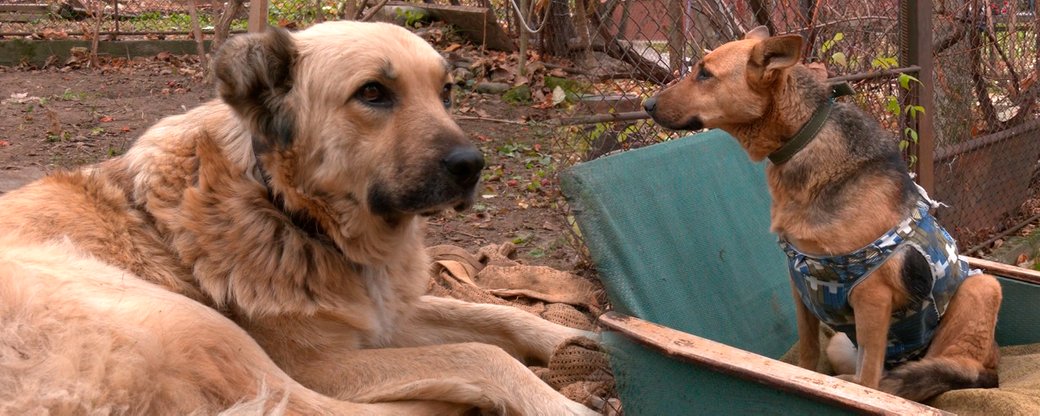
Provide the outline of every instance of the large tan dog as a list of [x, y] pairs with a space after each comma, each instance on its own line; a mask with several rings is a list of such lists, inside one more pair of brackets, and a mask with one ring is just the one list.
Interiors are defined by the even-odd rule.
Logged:
[[953, 388], [996, 387], [998, 353], [994, 340], [995, 322], [1001, 299], [1001, 288], [993, 276], [973, 274], [957, 257], [955, 244], [929, 213], [933, 202], [912, 182], [896, 145], [875, 121], [851, 104], [831, 103], [832, 91], [818, 70], [798, 64], [803, 41], [798, 35], [771, 37], [763, 26], [752, 31], [742, 40], [728, 43], [706, 55], [692, 74], [643, 103], [647, 111], [663, 126], [675, 129], [721, 128], [735, 137], [755, 162], [769, 157], [766, 173], [772, 198], [771, 225], [788, 255], [799, 328], [799, 366], [815, 370], [819, 355], [818, 327], [820, 319], [857, 341], [857, 352], [843, 335], [834, 337], [827, 351], [832, 364], [849, 379], [915, 400], [925, 400]]
[[425, 296], [429, 263], [423, 248], [422, 214], [471, 205], [484, 158], [449, 116], [452, 83], [445, 60], [419, 37], [393, 25], [339, 22], [322, 24], [292, 35], [280, 30], [232, 38], [214, 59], [221, 98], [182, 115], [166, 118], [145, 133], [124, 156], [75, 172], [57, 173], [0, 197], [0, 414], [207, 414], [233, 407], [231, 413], [344, 414], [449, 414], [473, 409], [517, 415], [597, 414], [546, 386], [516, 358], [546, 361], [556, 346], [568, 338], [589, 333], [556, 325], [516, 309]]

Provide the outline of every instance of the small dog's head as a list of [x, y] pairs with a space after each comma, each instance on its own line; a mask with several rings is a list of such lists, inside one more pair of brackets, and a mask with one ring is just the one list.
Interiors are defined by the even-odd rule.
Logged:
[[770, 37], [766, 26], [761, 26], [748, 32], [744, 39], [727, 43], [705, 55], [690, 74], [644, 102], [644, 107], [657, 123], [669, 129], [682, 130], [698, 130], [704, 128], [720, 128], [726, 130], [757, 120], [765, 114], [784, 71], [799, 62], [803, 38], [797, 35]]
[[482, 154], [467, 138], [450, 115], [453, 83], [447, 62], [425, 41], [401, 27], [387, 24], [348, 22], [329, 22], [292, 34], [276, 28], [263, 34], [239, 36], [228, 41], [214, 60], [220, 95], [252, 129], [254, 151], [262, 157], [274, 154], [276, 163], [268, 169], [280, 169], [292, 187], [304, 194], [359, 201], [370, 213], [389, 218], [430, 213], [449, 207], [463, 209], [473, 203], [476, 184], [485, 161]]

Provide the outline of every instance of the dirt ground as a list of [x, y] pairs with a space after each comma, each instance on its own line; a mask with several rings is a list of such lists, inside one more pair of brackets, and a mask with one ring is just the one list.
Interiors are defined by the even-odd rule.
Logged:
[[[162, 56], [109, 62], [101, 70], [65, 68], [32, 69], [0, 67], [0, 194], [54, 170], [74, 168], [123, 154], [139, 135], [161, 118], [182, 112], [214, 97], [214, 91], [194, 57]], [[563, 270], [584, 272], [586, 268], [569, 236], [565, 215], [557, 206], [558, 192], [552, 177], [559, 160], [548, 152], [551, 130], [542, 123], [527, 122], [546, 119], [545, 110], [502, 103], [497, 96], [464, 92], [459, 94], [455, 111], [476, 113], [480, 116], [460, 115], [459, 123], [485, 154], [487, 164], [476, 205], [465, 213], [445, 212], [429, 219], [428, 244], [453, 244], [472, 250], [490, 243], [512, 242], [518, 246], [518, 258], [525, 263], [551, 266]]]

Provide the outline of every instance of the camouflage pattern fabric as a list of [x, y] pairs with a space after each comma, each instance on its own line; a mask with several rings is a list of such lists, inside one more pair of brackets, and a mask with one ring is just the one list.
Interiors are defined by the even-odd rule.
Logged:
[[955, 292], [964, 280], [979, 271], [969, 269], [967, 263], [958, 258], [955, 242], [928, 211], [939, 204], [930, 200], [921, 190], [922, 197], [909, 217], [872, 243], [850, 254], [824, 257], [812, 256], [799, 252], [793, 245], [782, 239], [779, 243], [787, 255], [790, 275], [803, 303], [824, 323], [856, 340], [853, 311], [847, 300], [857, 284], [867, 277], [895, 252], [904, 247], [917, 250], [928, 260], [932, 275], [920, 277], [931, 281], [922, 283], [932, 289], [927, 295], [911, 300], [903, 309], [893, 311], [886, 354], [887, 367], [924, 356], [940, 320]]

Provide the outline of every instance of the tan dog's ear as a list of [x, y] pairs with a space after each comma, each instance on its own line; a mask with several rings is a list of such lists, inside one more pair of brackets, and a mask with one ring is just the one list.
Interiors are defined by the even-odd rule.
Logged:
[[769, 30], [767, 26], [762, 25], [757, 27], [756, 27], [746, 33], [744, 39], [747, 40], [749, 39], [762, 40], [769, 38], [770, 36]]
[[770, 85], [776, 81], [780, 72], [800, 62], [802, 43], [802, 38], [798, 35], [784, 35], [786, 36], [771, 37], [759, 42], [752, 50], [748, 64], [748, 76], [751, 83], [764, 87]]
[[289, 33], [281, 28], [269, 28], [265, 33], [234, 36], [228, 40], [215, 55], [213, 66], [217, 79], [217, 89], [222, 99], [234, 109], [236, 113], [246, 121], [253, 133], [254, 152], [263, 153], [276, 146], [286, 147], [291, 143], [294, 132], [295, 122], [292, 111], [288, 107], [285, 99], [293, 85], [292, 73], [298, 54]]

